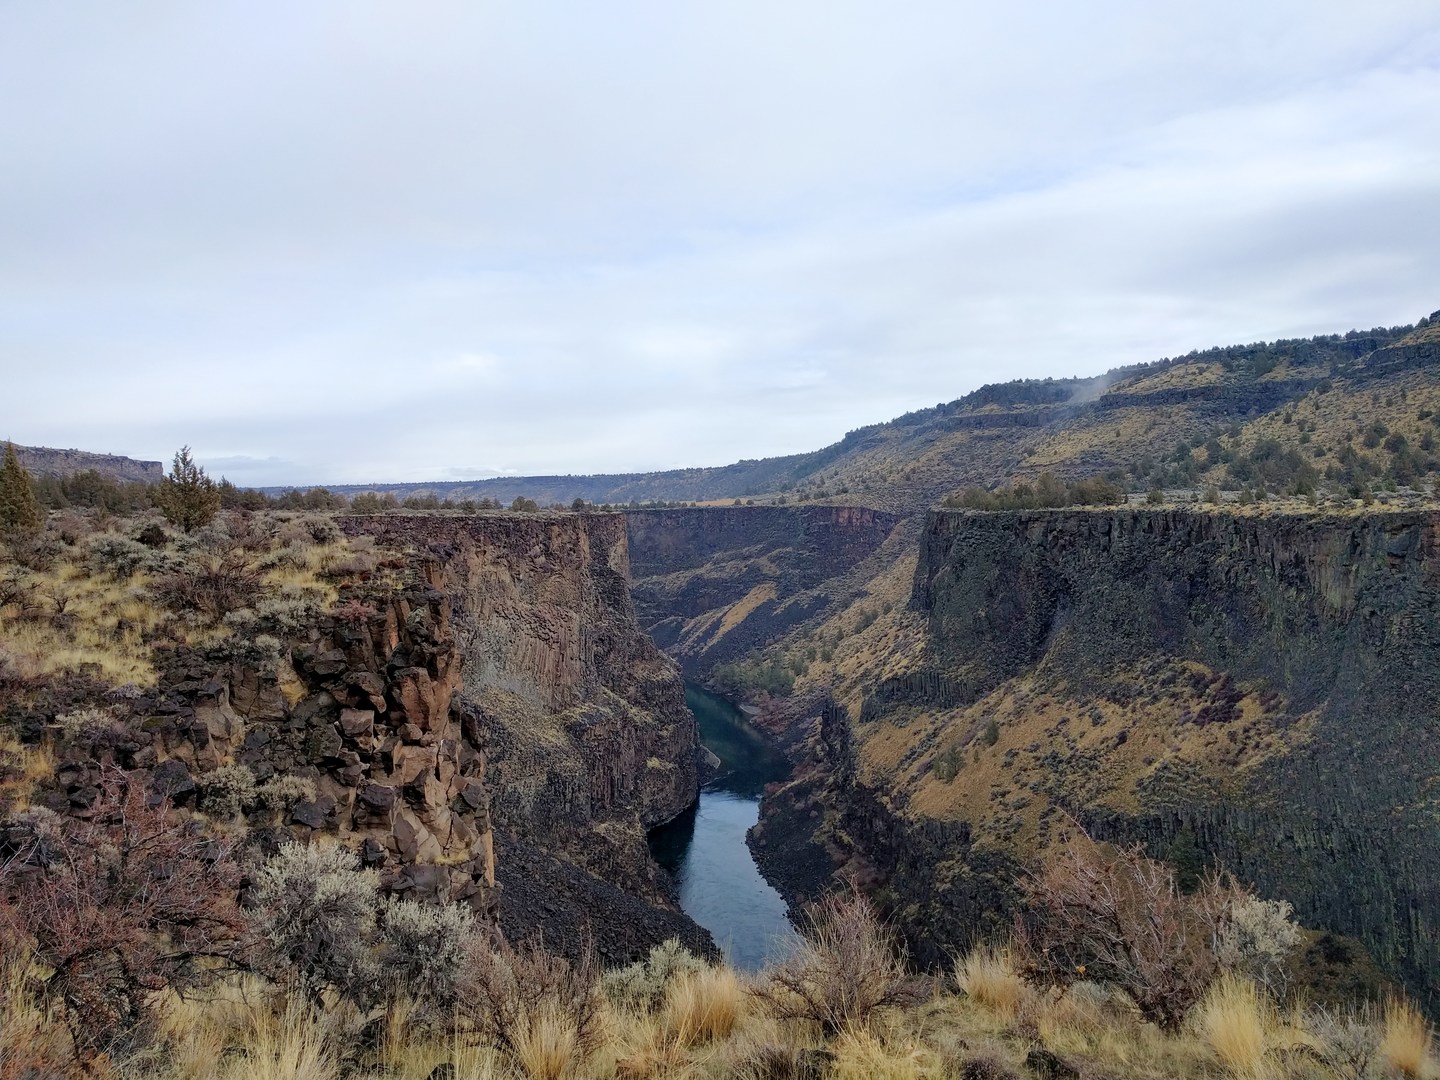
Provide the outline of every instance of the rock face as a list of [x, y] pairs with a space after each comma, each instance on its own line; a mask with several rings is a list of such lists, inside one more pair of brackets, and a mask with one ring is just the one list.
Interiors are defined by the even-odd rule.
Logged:
[[34, 475], [65, 477], [81, 472], [92, 470], [118, 481], [135, 481], [147, 483], [157, 483], [164, 478], [164, 465], [160, 462], [139, 460], [119, 455], [94, 453], [71, 449], [59, 449], [17, 446], [16, 451], [21, 464]]
[[[831, 816], [846, 817], [855, 849], [891, 881], [912, 934], [936, 946], [937, 931], [962, 934], [945, 912], [972, 910], [990, 871], [969, 847], [973, 835], [987, 859], [1023, 860], [1045, 846], [1051, 812], [1067, 809], [1103, 837], [1141, 839], [1161, 856], [1186, 832], [1208, 860], [1222, 863], [1265, 894], [1289, 899], [1305, 924], [1359, 937], [1384, 967], [1435, 1007], [1439, 990], [1440, 814], [1433, 793], [1440, 767], [1440, 515], [1414, 512], [1335, 517], [1119, 510], [976, 514], [937, 511], [927, 518], [911, 605], [924, 626], [924, 646], [903, 675], [875, 685], [859, 710], [831, 717], [825, 794]], [[880, 755], [881, 736], [909, 747], [903, 755]]]
[[698, 740], [678, 670], [641, 629], [629, 593], [628, 545], [624, 519], [619, 513], [458, 517], [355, 516], [338, 519], [347, 534], [373, 534], [385, 547], [410, 551], [436, 565], [437, 580], [451, 605], [463, 675], [454, 681], [461, 709], [489, 761], [488, 785], [498, 842], [499, 879], [506, 888], [503, 919], [508, 934], [538, 929], [555, 945], [576, 939], [587, 923], [602, 957], [625, 960], [676, 934], [698, 948], [712, 948], [707, 935], [675, 909], [646, 846], [646, 830], [683, 812], [698, 795]]
[[879, 551], [901, 518], [864, 507], [814, 506], [634, 510], [625, 512], [635, 582], [634, 595], [642, 624], [692, 678], [703, 678], [716, 664], [732, 660], [780, 636], [829, 605], [846, 575]]
[[433, 564], [428, 573], [404, 587], [355, 595], [345, 618], [323, 617], [277, 666], [240, 656], [218, 657], [187, 650], [172, 655], [155, 694], [126, 698], [116, 723], [67, 734], [58, 774], [60, 809], [83, 815], [98, 794], [101, 768], [109, 762], [148, 774], [154, 797], [214, 810], [209, 793], [227, 775], [248, 777], [235, 806], [247, 810], [252, 839], [266, 848], [328, 832], [381, 871], [383, 889], [436, 902], [463, 901], [493, 926], [498, 906], [494, 845], [476, 717], [457, 702], [461, 666], [450, 624], [450, 605]]
[[57, 724], [61, 762], [53, 809], [84, 815], [99, 794], [101, 770], [112, 763], [137, 772], [157, 798], [215, 813], [243, 810], [252, 843], [268, 852], [287, 840], [330, 835], [381, 872], [384, 889], [437, 902], [461, 901], [516, 940], [539, 931], [549, 947], [575, 952], [591, 944], [605, 961], [631, 961], [672, 936], [701, 952], [715, 952], [710, 936], [679, 911], [648, 851], [645, 830], [682, 812], [697, 798], [698, 741], [677, 668], [640, 629], [630, 599], [625, 525], [621, 515], [344, 517], [337, 522], [349, 535], [374, 535], [384, 556], [380, 573], [368, 583], [343, 589], [338, 606], [286, 643], [230, 643], [207, 652], [185, 649], [162, 655], [157, 690], [110, 696], [92, 727], [71, 732]]

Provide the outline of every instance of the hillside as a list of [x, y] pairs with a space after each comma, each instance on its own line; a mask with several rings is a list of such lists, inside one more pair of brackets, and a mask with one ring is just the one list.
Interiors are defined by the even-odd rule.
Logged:
[[[812, 844], [846, 872], [875, 882], [921, 956], [1007, 923], [1017, 869], [1044, 855], [1072, 815], [1101, 835], [1145, 841], [1155, 856], [1175, 859], [1181, 847], [1292, 903], [1306, 924], [1360, 939], [1378, 961], [1434, 1007], [1437, 991], [1433, 927], [1440, 905], [1431, 873], [1440, 826], [1433, 795], [1440, 759], [1433, 723], [1437, 668], [1436, 517], [1427, 511], [1340, 516], [1161, 510], [1082, 510], [982, 514], [937, 511], [928, 517], [918, 552], [872, 582], [869, 619], [859, 604], [836, 612], [803, 639], [826, 647], [802, 672], [788, 706], [792, 725], [814, 726], [819, 761], [767, 806], [757, 850], [785, 853], [771, 869], [811, 865], [800, 853]], [[793, 892], [814, 887], [790, 874]]]
[[[742, 500], [854, 504], [908, 514], [969, 485], [990, 486], [1051, 471], [1063, 480], [1113, 473], [1135, 491], [1155, 483], [1197, 483], [1209, 462], [1199, 451], [1214, 440], [1255, 441], [1243, 430], [1258, 418], [1284, 411], [1315, 395], [1328, 395], [1332, 410], [1365, 413], [1370, 396], [1440, 394], [1440, 345], [1436, 339], [1439, 312], [1419, 324], [1207, 350], [1081, 379], [1026, 380], [988, 385], [953, 401], [850, 432], [838, 442], [811, 453], [737, 463], [726, 466], [647, 473], [580, 476], [509, 477], [467, 482], [357, 485], [333, 487], [336, 493], [390, 492], [399, 497], [432, 495], [452, 500], [532, 498], [544, 505], [581, 499], [598, 505], [658, 501], [708, 502]], [[1177, 470], [1181, 443], [1196, 464]]]

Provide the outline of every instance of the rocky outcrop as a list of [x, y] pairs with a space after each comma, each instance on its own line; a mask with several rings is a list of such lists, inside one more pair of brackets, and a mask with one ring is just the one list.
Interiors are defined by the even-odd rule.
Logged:
[[743, 507], [627, 511], [625, 515], [635, 580], [634, 598], [643, 625], [692, 678], [703, 678], [718, 664], [739, 657], [775, 639], [829, 606], [836, 598], [834, 585], [882, 547], [901, 518], [865, 507], [805, 507]]
[[139, 460], [119, 455], [95, 453], [71, 449], [15, 446], [21, 464], [35, 476], [67, 477], [81, 472], [94, 471], [114, 480], [125, 482], [157, 483], [164, 478], [164, 467], [161, 462]]
[[478, 719], [457, 700], [461, 665], [451, 630], [449, 598], [435, 587], [439, 569], [433, 565], [405, 586], [352, 593], [340, 616], [323, 617], [279, 659], [242, 648], [225, 655], [183, 649], [171, 654], [154, 693], [122, 694], [94, 721], [61, 723], [55, 808], [83, 816], [98, 796], [103, 767], [115, 763], [149, 782], [154, 797], [215, 812], [226, 801], [246, 815], [252, 841], [269, 851], [288, 838], [305, 842], [318, 833], [332, 835], [381, 872], [383, 889], [436, 902], [463, 901], [493, 925], [499, 908], [494, 847]]
[[[410, 516], [355, 516], [338, 519], [346, 533], [374, 535], [387, 549], [406, 550], [435, 564], [438, 583], [451, 607], [463, 675], [455, 681], [459, 701], [487, 755], [501, 877], [533, 902], [505, 907], [506, 932], [545, 931], [548, 940], [569, 939], [586, 920], [601, 954], [614, 961], [629, 958], [676, 934], [700, 948], [712, 948], [704, 932], [675, 911], [646, 845], [646, 831], [690, 807], [698, 793], [698, 741], [678, 670], [641, 629], [629, 593], [629, 557], [625, 521], [620, 514], [484, 515], [472, 517]], [[601, 895], [626, 895], [627, 905], [594, 900]], [[514, 876], [524, 864], [524, 883]]]

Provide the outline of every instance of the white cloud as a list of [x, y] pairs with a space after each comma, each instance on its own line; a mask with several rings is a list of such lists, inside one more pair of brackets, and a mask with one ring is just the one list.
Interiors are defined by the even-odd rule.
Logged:
[[836, 3], [429, 5], [421, 12], [365, 4], [51, 5], [25, 0], [0, 9], [0, 360], [15, 439], [167, 458], [184, 441], [213, 466], [234, 460], [235, 480], [275, 483], [670, 467], [815, 448], [853, 427], [1016, 375], [1079, 374], [1213, 344], [1409, 320], [1440, 305], [1440, 17], [1431, 0], [1222, 2], [1184, 8], [1119, 0], [1081, 6]]

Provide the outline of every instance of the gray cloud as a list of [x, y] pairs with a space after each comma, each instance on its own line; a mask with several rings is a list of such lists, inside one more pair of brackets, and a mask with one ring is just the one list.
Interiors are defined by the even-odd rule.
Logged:
[[671, 467], [815, 448], [854, 427], [1014, 376], [1080, 374], [1214, 344], [1407, 321], [1440, 305], [1440, 16], [1431, 2], [1219, 2], [1183, 12], [1140, 2], [1058, 6], [1035, 1], [1004, 6], [958, 4], [496, 5], [65, 5], [19, 2], [0, 8], [0, 361], [12, 438], [165, 458], [186, 441], [209, 467], [244, 483], [331, 482]]

